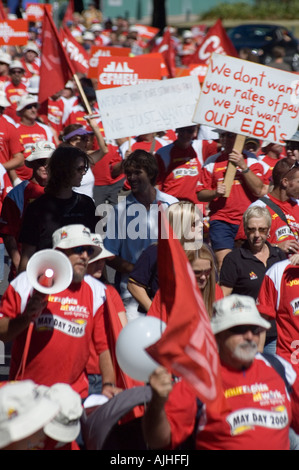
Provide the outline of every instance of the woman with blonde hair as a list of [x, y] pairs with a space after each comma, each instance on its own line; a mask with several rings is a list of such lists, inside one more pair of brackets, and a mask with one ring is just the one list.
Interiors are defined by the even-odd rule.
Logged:
[[[202, 293], [209, 316], [212, 312], [212, 304], [215, 299], [215, 293], [217, 290], [217, 299], [223, 296], [220, 288], [215, 286], [216, 272], [215, 263], [212, 252], [207, 245], [203, 244], [203, 230], [202, 215], [199, 209], [195, 204], [188, 201], [180, 201], [171, 205], [166, 209], [165, 214], [170, 226], [173, 228], [174, 235], [178, 238], [191, 264], [197, 272], [197, 283]], [[158, 291], [159, 287], [157, 264], [157, 244], [152, 244], [144, 251], [135, 265], [133, 270], [130, 274], [128, 285], [128, 289], [138, 302], [140, 306], [139, 310], [142, 314], [148, 312], [152, 304], [153, 299]], [[169, 236], [169, 232], [161, 235], [164, 236]]]
[[210, 318], [212, 317], [213, 307], [213, 302], [223, 297], [223, 293], [221, 288], [216, 281], [216, 275], [217, 269], [215, 265], [215, 259], [211, 250], [207, 244], [203, 244], [198, 250], [187, 250], [186, 255], [191, 265], [197, 282], [198, 287], [202, 294], [203, 300], [208, 314]]

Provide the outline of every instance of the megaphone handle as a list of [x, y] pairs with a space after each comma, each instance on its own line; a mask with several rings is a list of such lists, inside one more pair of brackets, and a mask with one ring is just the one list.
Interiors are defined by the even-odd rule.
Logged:
[[24, 375], [26, 363], [30, 345], [32, 333], [33, 331], [34, 323], [32, 320], [29, 325], [26, 337], [26, 339], [23, 354], [17, 373], [14, 380], [22, 380]]

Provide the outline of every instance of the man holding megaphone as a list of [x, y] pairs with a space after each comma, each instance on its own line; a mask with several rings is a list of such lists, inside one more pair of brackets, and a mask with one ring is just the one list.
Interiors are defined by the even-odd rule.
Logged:
[[[5, 342], [14, 340], [10, 369], [10, 380], [23, 379], [31, 379], [41, 385], [50, 386], [58, 382], [67, 383], [84, 398], [88, 395], [88, 382], [85, 370], [89, 357], [91, 340], [93, 340], [99, 359], [100, 367], [104, 383], [115, 383], [115, 379], [112, 364], [107, 360], [108, 346], [103, 314], [104, 304], [106, 300], [105, 286], [86, 273], [89, 261], [100, 253], [101, 248], [92, 239], [90, 230], [82, 224], [63, 226], [53, 233], [53, 249], [41, 250], [32, 257], [25, 271], [20, 274], [11, 282], [3, 296], [0, 306], [0, 340]], [[40, 278], [49, 269], [54, 277], [48, 287], [39, 284]], [[28, 338], [28, 332], [33, 323], [33, 328], [25, 367], [22, 366], [23, 354]], [[20, 378], [19, 373], [21, 367], [24, 372]], [[69, 265], [71, 272], [70, 277], [68, 273]]]

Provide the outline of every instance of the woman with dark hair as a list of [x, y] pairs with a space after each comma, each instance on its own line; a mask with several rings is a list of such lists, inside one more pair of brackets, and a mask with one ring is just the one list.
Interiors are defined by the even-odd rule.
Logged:
[[[75, 187], [74, 191], [93, 197], [95, 178], [92, 170], [95, 164], [101, 160], [108, 152], [108, 150], [95, 118], [85, 118], [93, 131], [87, 131], [83, 125], [74, 123], [65, 127], [60, 136], [63, 142], [78, 148], [84, 151], [88, 155], [89, 159], [88, 170], [83, 176], [80, 187]], [[98, 150], [94, 150], [94, 137], [96, 139]]]
[[29, 204], [25, 212], [20, 234], [19, 241], [22, 245], [20, 265], [19, 266], [19, 272], [25, 271], [29, 258], [37, 251], [48, 248], [52, 248], [52, 235], [55, 230], [65, 225], [76, 224], [82, 224], [89, 228], [92, 232], [95, 232], [96, 219], [95, 214], [95, 205], [92, 199], [87, 195], [76, 193], [72, 188], [80, 186], [83, 176], [88, 171], [89, 160], [87, 154], [80, 149], [69, 145], [62, 144], [53, 153], [49, 160], [48, 167], [48, 180], [45, 190], [45, 194], [41, 196]]

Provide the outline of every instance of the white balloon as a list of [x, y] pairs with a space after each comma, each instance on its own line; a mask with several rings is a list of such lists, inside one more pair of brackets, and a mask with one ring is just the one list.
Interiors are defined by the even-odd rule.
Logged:
[[149, 316], [143, 316], [129, 322], [121, 331], [116, 342], [116, 357], [120, 367], [127, 375], [136, 380], [143, 382], [147, 382], [150, 376], [159, 365], [145, 350], [145, 349], [159, 340], [166, 327], [164, 322], [157, 318]]

